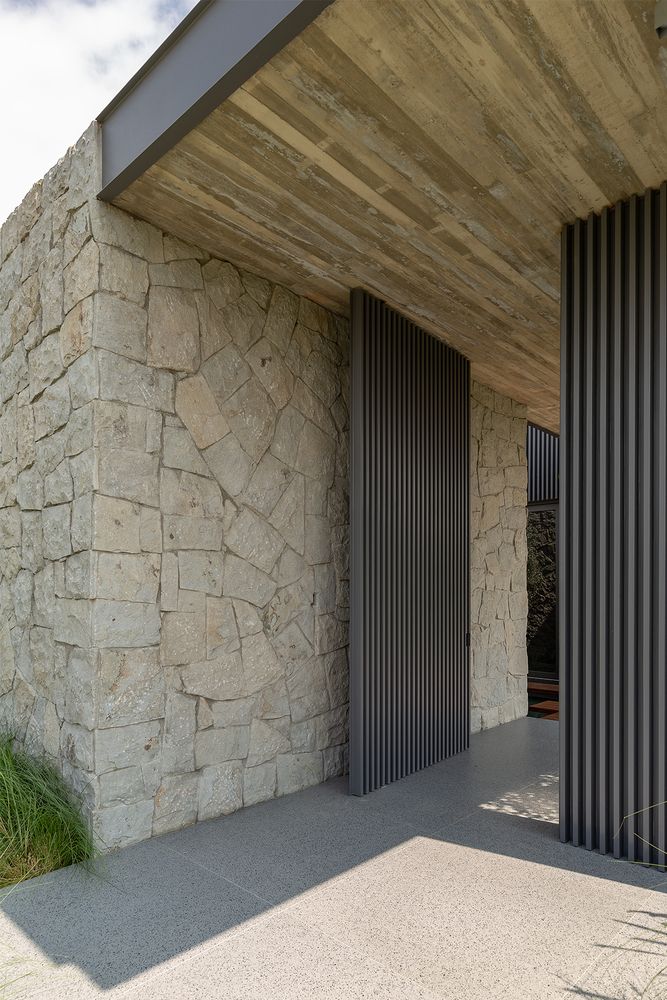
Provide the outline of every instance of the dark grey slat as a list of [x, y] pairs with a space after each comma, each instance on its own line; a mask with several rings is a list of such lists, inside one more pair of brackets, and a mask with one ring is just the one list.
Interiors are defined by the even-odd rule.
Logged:
[[356, 290], [352, 296], [352, 407], [351, 507], [352, 541], [351, 634], [350, 791], [361, 795], [467, 747], [469, 730], [467, 633], [469, 610], [469, 365], [465, 359], [368, 294]]
[[667, 854], [667, 564], [667, 186], [647, 193], [565, 228], [562, 240], [560, 531], [561, 750], [561, 839], [649, 864], [664, 864]]

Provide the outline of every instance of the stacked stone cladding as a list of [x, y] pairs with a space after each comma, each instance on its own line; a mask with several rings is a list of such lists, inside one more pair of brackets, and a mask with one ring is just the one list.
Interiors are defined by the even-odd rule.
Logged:
[[471, 731], [476, 732], [527, 715], [527, 665], [526, 632], [528, 604], [526, 578], [527, 552], [526, 529], [527, 484], [526, 441], [526, 407], [474, 381], [471, 387], [471, 705]]
[[[215, 258], [95, 198], [100, 186], [98, 135], [93, 127], [12, 213], [0, 232], [0, 724], [59, 763], [69, 783], [83, 795], [102, 846], [117, 847], [304, 787], [345, 771], [347, 754], [349, 571], [348, 480], [348, 322], [305, 298]], [[525, 408], [473, 383], [471, 478], [472, 730], [526, 714]]]
[[348, 322], [286, 289], [227, 264], [95, 199], [99, 184], [98, 136], [92, 128], [8, 219], [0, 238], [0, 704], [5, 725], [58, 761], [70, 782], [84, 794], [100, 841], [110, 849], [308, 786], [345, 770], [347, 746], [349, 571], [348, 486]]

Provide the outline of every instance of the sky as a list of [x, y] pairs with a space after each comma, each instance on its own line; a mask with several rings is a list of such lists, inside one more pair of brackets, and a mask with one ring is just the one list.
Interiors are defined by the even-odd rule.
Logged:
[[0, 219], [0, 224], [23, 198], [34, 182], [43, 176], [166, 37], [187, 12], [195, 6], [196, 0], [0, 0]]

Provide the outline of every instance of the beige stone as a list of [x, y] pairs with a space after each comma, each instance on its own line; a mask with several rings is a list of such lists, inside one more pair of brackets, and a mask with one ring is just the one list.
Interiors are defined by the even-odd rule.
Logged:
[[260, 459], [272, 441], [276, 418], [275, 407], [257, 379], [251, 378], [227, 400], [221, 404], [223, 412], [236, 438], [246, 454], [256, 461]]
[[242, 697], [245, 692], [245, 684], [240, 653], [236, 651], [219, 653], [211, 659], [190, 663], [182, 669], [181, 674], [184, 690], [191, 694], [219, 701]]
[[236, 556], [230, 553], [225, 558], [224, 569], [223, 592], [224, 596], [238, 598], [260, 607], [265, 606], [271, 599], [277, 586], [267, 574]]
[[165, 515], [163, 519], [163, 541], [165, 551], [184, 549], [220, 550], [222, 542], [222, 527], [217, 519], [204, 517], [172, 515]]
[[225, 537], [226, 544], [231, 551], [244, 560], [266, 573], [270, 573], [285, 545], [279, 532], [265, 521], [247, 508], [243, 508], [235, 519]]
[[132, 553], [141, 551], [140, 538], [140, 511], [138, 506], [125, 500], [102, 496], [96, 496], [93, 501], [92, 510], [92, 543], [94, 550]]
[[159, 370], [119, 356], [108, 351], [100, 350], [98, 356], [100, 387], [100, 398], [120, 401], [169, 412], [173, 412], [174, 378], [169, 372]]
[[302, 790], [323, 780], [323, 761], [321, 752], [313, 752], [311, 753], [289, 754], [282, 754], [277, 757], [277, 776], [276, 795], [283, 795]]
[[179, 583], [181, 588], [188, 590], [198, 591], [220, 597], [222, 591], [223, 565], [222, 554], [217, 552], [200, 551], [181, 551], [178, 556], [179, 568]]
[[200, 613], [168, 612], [162, 616], [161, 646], [161, 662], [165, 665], [178, 665], [203, 660], [206, 654], [205, 631], [205, 614]]
[[245, 489], [253, 470], [253, 460], [244, 450], [234, 435], [230, 433], [221, 440], [206, 449], [204, 455], [207, 465], [224, 491], [233, 497], [237, 497]]
[[158, 649], [153, 647], [130, 649], [104, 649], [100, 651], [97, 675], [89, 682], [94, 685], [98, 717], [98, 723], [101, 727], [129, 725], [134, 723], [158, 720], [163, 717], [165, 709], [165, 675], [159, 661]]
[[158, 456], [147, 454], [143, 451], [134, 451], [125, 448], [121, 449], [102, 449], [99, 453], [99, 489], [106, 495], [113, 496], [154, 506], [159, 506]]
[[193, 291], [162, 286], [153, 286], [149, 294], [148, 317], [148, 343], [147, 360], [149, 365], [178, 371], [195, 372], [199, 366], [199, 322], [196, 302]]
[[224, 437], [229, 432], [229, 425], [222, 414], [206, 381], [201, 373], [178, 382], [176, 389], [176, 411], [190, 433], [196, 446], [201, 449], [205, 448]]
[[198, 820], [205, 820], [221, 815], [227, 815], [239, 809], [243, 804], [243, 767], [239, 761], [229, 761], [224, 763], [206, 766], [202, 769], [199, 786]]
[[147, 315], [142, 306], [107, 292], [99, 292], [94, 297], [93, 345], [142, 363], [146, 360], [146, 343]]
[[160, 556], [155, 554], [102, 553], [98, 556], [96, 596], [112, 600], [151, 603], [156, 601], [160, 579]]
[[154, 604], [140, 603], [131, 601], [97, 600], [93, 603], [93, 641], [99, 648], [110, 647], [138, 647], [149, 646], [160, 642], [160, 611]]
[[244, 759], [247, 755], [249, 740], [249, 726], [235, 726], [223, 730], [209, 729], [197, 732], [195, 736], [195, 763], [197, 768], [215, 765], [228, 761]]

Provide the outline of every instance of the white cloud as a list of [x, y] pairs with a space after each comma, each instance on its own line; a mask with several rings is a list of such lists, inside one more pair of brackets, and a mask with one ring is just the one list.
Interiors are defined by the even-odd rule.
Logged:
[[0, 223], [12, 211], [35, 181], [44, 175], [193, 6], [197, 0], [0, 0]]

